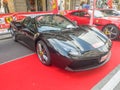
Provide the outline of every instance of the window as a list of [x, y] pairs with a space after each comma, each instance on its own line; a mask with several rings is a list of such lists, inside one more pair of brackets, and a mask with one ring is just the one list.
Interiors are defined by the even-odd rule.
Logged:
[[82, 11], [78, 12], [75, 12], [71, 14], [77, 16], [78, 16], [82, 17], [90, 15], [86, 12]]
[[36, 25], [35, 24], [33, 19], [31, 19], [31, 20], [27, 26], [31, 31], [34, 31]]
[[27, 17], [23, 20], [22, 24], [23, 22], [23, 25], [27, 26], [31, 20], [31, 17]]
[[23, 24], [23, 25], [29, 29], [29, 30], [34, 31], [35, 27], [34, 19], [30, 18], [32, 17], [28, 17], [24, 19]]
[[36, 18], [38, 30], [41, 32], [46, 31], [59, 31], [64, 30], [68, 28], [75, 28], [75, 25], [67, 19], [65, 17], [58, 15], [47, 15], [43, 16], [39, 16]]

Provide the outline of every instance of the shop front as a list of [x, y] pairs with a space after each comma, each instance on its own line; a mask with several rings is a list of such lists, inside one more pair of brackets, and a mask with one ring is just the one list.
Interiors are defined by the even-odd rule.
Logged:
[[[0, 0], [0, 13], [4, 13], [19, 12], [26, 12], [41, 11], [52, 11], [55, 5], [53, 5], [55, 1], [57, 1], [58, 10], [71, 10], [80, 9], [81, 2], [88, 2], [92, 5], [91, 3], [93, 0]], [[111, 1], [112, 1], [113, 4], [110, 5], [116, 6], [119, 11], [120, 9], [119, 5], [120, 1], [120, 0], [113, 0], [115, 1], [111, 0], [97, 0], [97, 4], [96, 2], [98, 8], [99, 8], [103, 7], [104, 3], [104, 2]]]
[[0, 0], [0, 13], [9, 13], [8, 0]]
[[0, 5], [0, 10], [4, 11], [2, 12], [4, 13], [19, 12], [26, 12], [41, 11], [52, 11], [54, 7], [54, 5], [53, 5], [55, 1], [57, 1], [58, 9], [59, 10], [69, 10], [78, 9], [80, 7], [80, 3], [83, 1], [88, 1], [86, 0], [0, 0], [1, 4]]
[[21, 12], [26, 12], [41, 11], [46, 11], [47, 10], [46, 3], [47, 5], [47, 0], [0, 0], [0, 13], [6, 13]]
[[27, 11], [46, 11], [46, 1], [48, 0], [26, 0]]

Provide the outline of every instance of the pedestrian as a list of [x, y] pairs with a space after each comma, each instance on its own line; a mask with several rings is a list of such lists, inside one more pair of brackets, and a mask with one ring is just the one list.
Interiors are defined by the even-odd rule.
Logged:
[[83, 9], [85, 5], [85, 2], [83, 0], [80, 5], [82, 8]]
[[81, 3], [82, 9], [90, 9], [90, 4], [87, 2], [82, 1], [84, 2]]
[[87, 1], [86, 8], [86, 9], [90, 9], [90, 5]]
[[4, 10], [5, 13], [9, 13], [8, 1], [7, 0], [3, 0], [3, 4]]

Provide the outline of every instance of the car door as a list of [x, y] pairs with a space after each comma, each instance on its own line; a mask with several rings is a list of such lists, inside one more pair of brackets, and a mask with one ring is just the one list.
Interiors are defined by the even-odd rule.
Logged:
[[71, 16], [74, 21], [77, 21], [77, 24], [80, 25], [88, 25], [90, 21], [90, 16], [87, 12], [83, 11], [75, 11], [77, 12], [73, 12], [72, 11]]
[[27, 26], [29, 23], [31, 19], [31, 17], [27, 17], [21, 22], [21, 26], [22, 26], [18, 32], [17, 36], [21, 42], [22, 41], [24, 43], [26, 43], [27, 39], [26, 41], [26, 34], [28, 30]]
[[24, 37], [23, 36], [23, 32], [22, 31], [24, 30], [21, 30], [25, 27], [24, 26], [21, 22], [15, 22], [11, 24], [12, 29], [15, 33], [15, 38], [16, 36], [17, 40], [22, 41]]
[[31, 49], [35, 50], [35, 41], [34, 37], [37, 32], [36, 31], [36, 26], [34, 20], [35, 19], [31, 19], [27, 25], [26, 24], [26, 29], [23, 30], [25, 34], [24, 35], [25, 38], [25, 42]]

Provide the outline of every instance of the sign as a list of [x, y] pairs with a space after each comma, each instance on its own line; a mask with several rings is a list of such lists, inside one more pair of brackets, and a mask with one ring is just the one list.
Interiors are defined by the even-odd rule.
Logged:
[[108, 7], [111, 8], [112, 8], [112, 0], [108, 0], [107, 3]]
[[53, 13], [57, 14], [58, 12], [58, 2], [57, 1], [59, 0], [52, 0], [52, 7]]

